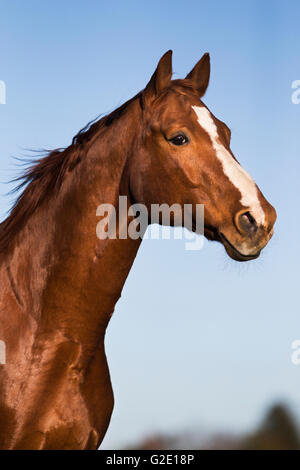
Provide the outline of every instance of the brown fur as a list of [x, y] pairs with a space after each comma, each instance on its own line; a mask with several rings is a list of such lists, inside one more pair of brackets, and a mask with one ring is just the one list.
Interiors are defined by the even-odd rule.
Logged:
[[[56, 150], [37, 162], [25, 175], [23, 182], [26, 186], [7, 220], [0, 225], [0, 338], [7, 343], [7, 364], [0, 367], [0, 449], [96, 449], [102, 441], [109, 423], [113, 405], [113, 396], [104, 348], [105, 331], [140, 244], [140, 240], [99, 240], [96, 236], [96, 209], [102, 202], [117, 205], [119, 194], [128, 196], [128, 203], [141, 202], [149, 207], [153, 203], [205, 203], [205, 233], [208, 238], [224, 242], [227, 253], [239, 260], [238, 245], [246, 240], [250, 249], [260, 251], [269, 240], [275, 220], [275, 211], [259, 192], [260, 199], [266, 215], [267, 224], [251, 235], [234, 225], [234, 215], [241, 211], [240, 194], [223, 173], [205, 132], [200, 129], [191, 111], [191, 104], [199, 104], [209, 80], [209, 60], [206, 54], [185, 80], [171, 81], [171, 55], [169, 51], [162, 59], [145, 90], [110, 115], [87, 127], [75, 137], [71, 146], [64, 150]], [[170, 133], [184, 127], [191, 137], [189, 145], [179, 148], [172, 147], [168, 140]], [[229, 149], [230, 132], [225, 125], [216, 119], [220, 135]], [[220, 235], [226, 229], [233, 247], [226, 245]]]

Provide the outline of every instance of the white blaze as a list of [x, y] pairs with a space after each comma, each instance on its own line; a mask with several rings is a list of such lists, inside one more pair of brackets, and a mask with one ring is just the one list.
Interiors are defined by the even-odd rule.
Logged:
[[217, 158], [219, 159], [222, 165], [224, 173], [235, 187], [241, 192], [241, 204], [250, 210], [257, 223], [263, 225], [265, 220], [265, 215], [258, 198], [257, 188], [252, 178], [231, 155], [230, 153], [220, 142], [216, 125], [208, 109], [202, 106], [191, 106], [197, 116], [198, 122], [200, 125], [209, 135], [216, 153]]

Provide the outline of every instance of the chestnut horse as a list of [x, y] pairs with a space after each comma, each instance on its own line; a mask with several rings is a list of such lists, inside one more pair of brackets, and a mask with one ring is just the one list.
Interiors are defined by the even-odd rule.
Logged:
[[184, 80], [172, 80], [172, 52], [168, 51], [160, 60], [152, 77], [145, 89], [118, 109], [79, 132], [68, 148], [52, 151], [29, 168], [20, 183], [25, 187], [9, 216], [0, 226], [0, 339], [6, 343], [6, 364], [1, 365], [0, 400], [0, 448], [5, 449], [97, 449], [106, 433], [113, 407], [113, 395], [104, 347], [105, 332], [142, 239], [113, 239], [99, 240], [96, 235], [96, 208], [102, 203], [117, 205], [120, 195], [127, 196], [129, 203], [141, 203], [150, 208], [151, 204], [205, 204], [204, 233], [207, 239], [221, 242], [230, 257], [241, 262], [256, 258], [272, 236], [276, 214], [247, 172], [241, 167], [230, 150], [230, 129], [207, 109], [201, 100], [208, 86], [210, 73], [210, 57], [206, 53]]

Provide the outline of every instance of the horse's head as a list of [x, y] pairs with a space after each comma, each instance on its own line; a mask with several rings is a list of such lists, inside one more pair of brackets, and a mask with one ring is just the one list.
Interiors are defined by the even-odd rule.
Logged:
[[256, 258], [272, 236], [276, 213], [274, 209], [265, 198], [251, 177], [239, 164], [230, 149], [231, 132], [225, 123], [217, 119], [201, 101], [209, 83], [210, 69], [209, 55], [206, 53], [184, 80], [171, 80], [172, 70], [172, 54], [170, 50], [161, 59], [150, 81], [142, 94], [142, 101], [144, 110], [138, 149], [133, 159], [133, 165], [135, 178], [131, 178], [133, 192], [135, 199], [148, 205], [153, 204], [204, 204], [205, 209], [204, 228], [207, 239], [221, 241], [230, 257], [239, 261], [244, 261]]

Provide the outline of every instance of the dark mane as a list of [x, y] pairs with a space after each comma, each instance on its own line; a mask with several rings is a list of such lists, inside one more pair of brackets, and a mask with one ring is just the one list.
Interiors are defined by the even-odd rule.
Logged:
[[0, 253], [6, 251], [13, 239], [36, 209], [45, 199], [59, 190], [66, 174], [74, 169], [81, 160], [82, 151], [86, 144], [102, 129], [113, 124], [126, 110], [129, 104], [142, 95], [140, 93], [114, 111], [98, 120], [91, 121], [75, 135], [69, 147], [49, 151], [41, 158], [29, 161], [29, 166], [21, 176], [13, 180], [19, 183], [13, 192], [23, 191], [17, 198], [7, 219], [0, 224]]

